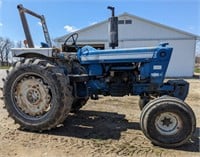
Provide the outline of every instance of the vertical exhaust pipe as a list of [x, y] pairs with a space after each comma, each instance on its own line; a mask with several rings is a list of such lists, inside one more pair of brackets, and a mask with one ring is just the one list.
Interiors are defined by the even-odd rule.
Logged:
[[116, 49], [114, 48], [118, 46], [118, 17], [115, 16], [115, 8], [111, 6], [109, 6], [106, 8], [111, 10], [111, 17], [108, 19], [109, 23], [109, 47], [112, 47], [112, 49]]

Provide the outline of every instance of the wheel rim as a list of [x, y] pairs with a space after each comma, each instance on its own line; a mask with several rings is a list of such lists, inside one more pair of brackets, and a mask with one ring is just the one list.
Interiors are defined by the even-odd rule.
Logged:
[[171, 112], [164, 112], [166, 113], [161, 113], [160, 115], [156, 117], [155, 121], [155, 125], [158, 132], [163, 135], [174, 135], [178, 133], [182, 128], [183, 127], [182, 125], [182, 121], [180, 117], [176, 114]]
[[13, 85], [12, 92], [12, 99], [14, 103], [13, 103], [19, 114], [20, 113], [24, 117], [33, 119], [35, 118], [37, 119], [43, 116], [47, 113], [48, 113], [51, 108], [51, 92], [49, 87], [47, 83], [46, 85], [43, 80], [40, 76], [34, 75], [24, 75], [17, 78]]

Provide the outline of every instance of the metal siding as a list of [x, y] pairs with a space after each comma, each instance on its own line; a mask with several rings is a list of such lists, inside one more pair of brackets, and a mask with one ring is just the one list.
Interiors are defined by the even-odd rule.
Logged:
[[178, 40], [174, 41], [170, 41], [170, 45], [174, 48], [171, 59], [168, 69], [167, 74], [167, 76], [176, 77], [191, 77], [193, 76], [194, 64], [195, 60], [194, 56], [195, 52], [195, 45], [196, 41], [194, 40]]
[[[194, 63], [195, 57], [194, 59], [195, 45], [196, 40], [167, 40], [161, 42], [168, 42], [171, 48], [172, 47], [173, 47], [173, 51], [172, 55], [168, 68], [166, 75], [168, 77], [192, 77], [193, 75]], [[127, 47], [135, 47], [148, 46], [157, 45], [162, 41], [156, 40], [153, 40], [149, 41], [130, 41], [120, 42], [120, 44], [119, 45], [124, 48]]]
[[119, 25], [119, 39], [146, 39], [169, 38], [189, 38], [189, 36], [178, 32], [155, 25], [152, 24], [144, 21], [138, 20], [140, 19], [136, 19], [130, 18], [133, 20], [132, 24], [126, 25], [127, 24], [122, 25]]
[[85, 31], [80, 33], [79, 38], [80, 42], [82, 40], [106, 40], [104, 39], [108, 40], [108, 25], [102, 24], [103, 25], [99, 25], [90, 29], [91, 30], [87, 30]]

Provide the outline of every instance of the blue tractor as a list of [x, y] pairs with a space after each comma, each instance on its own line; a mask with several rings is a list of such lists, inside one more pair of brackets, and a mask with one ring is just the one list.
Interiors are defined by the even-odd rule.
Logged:
[[[110, 35], [109, 40], [111, 49], [103, 50], [98, 50], [90, 46], [85, 46], [81, 48], [77, 46], [78, 33], [73, 33], [67, 38], [63, 45], [62, 50], [52, 47], [45, 21], [43, 16], [37, 14], [25, 8], [21, 5], [17, 5], [19, 10], [27, 41], [28, 48], [18, 48], [12, 49], [13, 55], [22, 59], [14, 64], [12, 68], [8, 70], [8, 74], [4, 81], [3, 93], [5, 106], [9, 114], [24, 130], [37, 131], [49, 130], [54, 128], [65, 120], [70, 112], [76, 112], [87, 102], [89, 98], [97, 100], [99, 95], [117, 97], [138, 95], [140, 97], [139, 106], [141, 110], [140, 125], [143, 132], [154, 144], [164, 147], [177, 147], [187, 142], [192, 136], [196, 127], [196, 121], [195, 116], [191, 108], [184, 101], [188, 93], [189, 87], [188, 81], [180, 80], [169, 80], [164, 82], [165, 76], [172, 52], [173, 48], [167, 46], [167, 43], [163, 43], [155, 47], [149, 47], [122, 49], [114, 49], [118, 44], [118, 19], [114, 16], [114, 7], [107, 7], [112, 10], [112, 15], [109, 19], [110, 23]], [[45, 37], [47, 43], [43, 43], [41, 48], [34, 48], [25, 15], [24, 13], [28, 13], [41, 19]]]

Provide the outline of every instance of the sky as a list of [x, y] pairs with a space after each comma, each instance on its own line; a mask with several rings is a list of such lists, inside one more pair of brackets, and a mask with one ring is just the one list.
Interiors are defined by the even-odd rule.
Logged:
[[[110, 15], [110, 11], [106, 9], [108, 5], [115, 7], [116, 15], [119, 15], [125, 12], [156, 22], [162, 24], [182, 30], [194, 34], [200, 36], [200, 0], [0, 0], [0, 36], [2, 37], [9, 38], [13, 41], [23, 41], [25, 38], [22, 27], [17, 7], [18, 4], [23, 4], [24, 7], [32, 10], [37, 13], [45, 16], [51, 38], [53, 39], [74, 31], [102, 21], [107, 20]], [[37, 44], [44, 40], [43, 34], [39, 20], [31, 16], [27, 16], [27, 17], [34, 42]]]

